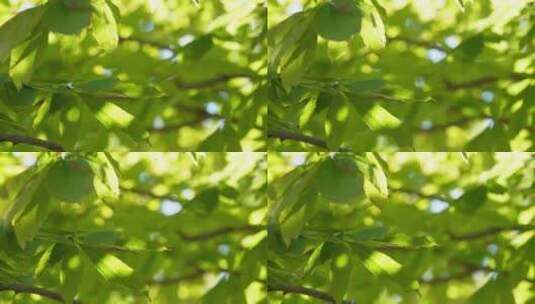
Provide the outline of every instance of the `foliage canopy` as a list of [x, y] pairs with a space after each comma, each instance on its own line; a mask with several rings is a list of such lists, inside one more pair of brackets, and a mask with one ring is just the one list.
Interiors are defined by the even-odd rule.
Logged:
[[[267, 29], [263, 19], [265, 10], [260, 2], [239, 0], [209, 1], [197, 5], [194, 1], [82, 0], [16, 1], [2, 0], [0, 6], [0, 140], [20, 144], [14, 148], [22, 151], [39, 148], [72, 151], [141, 151], [145, 150], [168, 151], [255, 151], [264, 147], [263, 130], [266, 107], [261, 78], [266, 50], [263, 38]], [[2, 144], [2, 149], [9, 149], [11, 144]]]
[[265, 279], [266, 232], [261, 225], [265, 214], [266, 158], [264, 153], [229, 154], [213, 153], [189, 156], [177, 153], [134, 153], [24, 154], [0, 154], [0, 292], [0, 303], [150, 303], [259, 303], [267, 296], [262, 283]]
[[434, 303], [534, 303], [535, 261], [533, 257], [535, 224], [534, 157], [526, 153], [468, 153], [368, 153], [364, 154], [292, 153], [271, 153], [269, 157], [268, 284], [272, 303]]
[[369, 151], [399, 150], [406, 151], [520, 151], [533, 150], [534, 119], [534, 56], [535, 12], [533, 0], [510, 1], [493, 0], [485, 1], [383, 1], [379, 0], [279, 1], [271, 0], [269, 4], [268, 64], [269, 126], [270, 148], [280, 151], [324, 150]]

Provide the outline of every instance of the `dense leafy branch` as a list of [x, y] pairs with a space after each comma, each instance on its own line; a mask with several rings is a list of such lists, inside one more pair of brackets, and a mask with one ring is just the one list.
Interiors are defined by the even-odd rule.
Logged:
[[[0, 291], [12, 291], [17, 294], [22, 293], [38, 295], [58, 302], [65, 303], [65, 301], [63, 297], [60, 293], [43, 288], [35, 286], [17, 283], [6, 283], [0, 282]], [[76, 303], [80, 304], [81, 302], [74, 300], [73, 303], [76, 304]]]
[[51, 151], [61, 152], [66, 151], [60, 144], [49, 141], [36, 138], [24, 135], [16, 134], [0, 134], [0, 142], [10, 142], [14, 144], [25, 144], [39, 147], [44, 148]]

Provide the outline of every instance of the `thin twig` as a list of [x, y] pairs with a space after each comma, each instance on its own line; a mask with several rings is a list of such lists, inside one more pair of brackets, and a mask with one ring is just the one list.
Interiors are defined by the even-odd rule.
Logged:
[[247, 233], [255, 233], [263, 230], [265, 227], [261, 225], [243, 225], [245, 226], [224, 227], [194, 235], [190, 235], [180, 230], [177, 231], [181, 238], [187, 241], [203, 241], [223, 235], [234, 233], [238, 233], [242, 232]]
[[[285, 293], [299, 294], [309, 296], [323, 301], [329, 303], [336, 304], [335, 298], [328, 294], [322, 291], [314, 289], [301, 286], [285, 284], [268, 284], [267, 288], [268, 292], [273, 291], [279, 291]], [[344, 304], [350, 304], [354, 301], [345, 301], [345, 300], [341, 302]]]
[[449, 52], [449, 50], [437, 44], [431, 42], [420, 40], [414, 38], [403, 36], [396, 36], [394, 37], [389, 37], [390, 42], [391, 41], [398, 41], [413, 45], [419, 46], [432, 49], [436, 49], [441, 51], [445, 53]]
[[244, 79], [254, 79], [255, 77], [254, 75], [246, 73], [236, 73], [234, 74], [223, 74], [204, 80], [196, 82], [186, 82], [180, 79], [176, 78], [173, 79], [176, 87], [182, 89], [199, 89], [211, 87], [221, 84], [225, 83], [231, 80], [243, 78]]
[[456, 241], [465, 240], [472, 240], [486, 237], [490, 236], [504, 232], [517, 231], [521, 232], [535, 230], [535, 225], [513, 225], [515, 226], [503, 227], [492, 227], [479, 231], [471, 232], [466, 234], [458, 235], [451, 232], [449, 234], [451, 239]]
[[[57, 292], [47, 289], [31, 285], [22, 284], [18, 283], [6, 283], [0, 282], [0, 291], [12, 291], [17, 294], [21, 293], [32, 294], [38, 295], [61, 303], [65, 303], [65, 300], [61, 294]], [[73, 303], [81, 303], [80, 301], [74, 300]]]
[[493, 75], [471, 80], [464, 82], [453, 82], [449, 80], [445, 79], [444, 82], [446, 89], [451, 91], [470, 88], [479, 87], [494, 83], [501, 80], [512, 80], [516, 81], [528, 79], [535, 79], [535, 74], [517, 73], [512, 73], [507, 77], [499, 77]]
[[49, 141], [31, 137], [25, 135], [13, 134], [0, 134], [0, 142], [10, 142], [14, 144], [14, 145], [19, 144], [25, 144], [39, 147], [44, 148], [51, 151], [60, 152], [64, 152], [65, 150], [60, 144]]

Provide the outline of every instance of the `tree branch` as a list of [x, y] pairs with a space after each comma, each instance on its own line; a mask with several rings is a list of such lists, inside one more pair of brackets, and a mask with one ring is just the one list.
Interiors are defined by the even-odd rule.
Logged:
[[120, 37], [119, 40], [120, 43], [129, 41], [136, 42], [140, 44], [150, 45], [151, 46], [156, 48], [168, 50], [172, 52], [176, 56], [177, 52], [176, 48], [169, 44], [162, 43], [157, 41], [144, 39], [139, 37], [130, 36], [128, 37]]
[[199, 89], [211, 87], [230, 81], [230, 80], [242, 78], [247, 79], [252, 79], [256, 78], [254, 75], [246, 73], [236, 73], [232, 74], [222, 74], [209, 79], [204, 80], [196, 82], [185, 82], [175, 77], [174, 82], [176, 87], [182, 89]]
[[148, 190], [132, 188], [128, 188], [121, 186], [120, 185], [120, 189], [125, 192], [128, 192], [147, 197], [160, 200], [167, 200], [178, 201], [178, 198], [172, 195], [159, 195], [152, 192]]
[[389, 37], [390, 42], [391, 41], [398, 41], [403, 42], [407, 44], [419, 46], [432, 49], [436, 49], [441, 51], [445, 53], [447, 53], [449, 50], [439, 45], [434, 43], [416, 39], [414, 38], [402, 36], [396, 36], [394, 37]]
[[256, 233], [266, 228], [261, 225], [243, 225], [245, 226], [226, 227], [218, 228], [218, 229], [194, 235], [190, 235], [179, 230], [177, 232], [181, 237], [183, 239], [187, 241], [203, 241], [223, 235], [231, 233], [238, 233], [242, 232], [249, 233]]
[[169, 278], [159, 279], [150, 279], [145, 282], [149, 285], [160, 285], [164, 286], [168, 285], [177, 284], [182, 282], [196, 279], [202, 276], [206, 273], [206, 271], [199, 269], [191, 273], [181, 276]]
[[[0, 282], [0, 291], [12, 291], [17, 294], [21, 293], [32, 294], [38, 295], [62, 303], [66, 303], [63, 297], [60, 293], [43, 288], [34, 286], [17, 283], [6, 283]], [[72, 303], [82, 303], [76, 300]]]
[[493, 227], [482, 230], [461, 235], [457, 235], [451, 232], [448, 233], [451, 239], [457, 241], [468, 240], [472, 240], [498, 234], [503, 232], [516, 231], [522, 232], [527, 231], [535, 230], [535, 225], [514, 225], [516, 226], [504, 227]]
[[535, 74], [517, 73], [512, 73], [506, 78], [501, 78], [497, 76], [487, 76], [480, 78], [464, 82], [453, 82], [449, 80], [445, 79], [444, 82], [445, 86], [448, 90], [452, 91], [477, 87], [484, 86], [498, 81], [503, 79], [507, 79], [516, 81], [528, 79], [535, 79]]
[[19, 144], [24, 144], [31, 145], [47, 149], [48, 150], [58, 152], [64, 152], [65, 150], [60, 144], [23, 135], [13, 134], [0, 134], [0, 142], [10, 142], [14, 144], [14, 145]]
[[429, 199], [436, 199], [448, 202], [452, 199], [445, 197], [444, 197], [437, 194], [426, 194], [413, 189], [406, 188], [402, 187], [398, 188], [389, 188], [393, 191], [417, 196], [422, 198]]
[[[328, 150], [327, 144], [323, 139], [298, 133], [288, 131], [276, 130], [268, 130], [267, 133], [268, 138], [275, 138], [281, 140], [281, 141], [288, 140], [296, 141], [309, 144]], [[338, 152], [349, 152], [352, 150], [345, 148], [340, 148]]]
[[160, 128], [156, 128], [154, 127], [149, 129], [148, 131], [154, 133], [164, 133], [176, 131], [181, 129], [185, 127], [189, 127], [194, 126], [200, 123], [201, 123], [207, 119], [207, 117], [199, 117], [190, 120], [176, 123], [172, 124], [166, 125], [165, 126]]
[[[304, 295], [319, 299], [327, 303], [336, 304], [336, 300], [329, 294], [322, 291], [310, 288], [294, 285], [284, 284], [268, 284], [267, 290], [268, 292], [273, 291], [279, 291], [285, 293], [283, 294], [290, 293]], [[344, 300], [341, 304], [352, 304], [354, 301], [348, 301]]]

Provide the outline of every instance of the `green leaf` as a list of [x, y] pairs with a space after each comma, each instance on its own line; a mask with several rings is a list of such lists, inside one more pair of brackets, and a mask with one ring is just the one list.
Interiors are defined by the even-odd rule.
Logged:
[[50, 203], [50, 199], [45, 190], [40, 188], [36, 193], [36, 195], [33, 199], [32, 205], [35, 204], [30, 210], [26, 209], [23, 216], [18, 219], [13, 226], [13, 227], [18, 243], [23, 250], [29, 242], [32, 241], [38, 231], [47, 218], [49, 211]]
[[295, 54], [295, 50], [299, 47], [299, 43], [303, 38], [305, 34], [309, 31], [312, 19], [310, 14], [301, 13], [297, 13], [288, 18], [283, 22], [271, 30], [268, 38], [268, 42], [270, 49], [268, 60], [270, 72], [277, 72], [279, 65], [283, 66], [287, 65], [292, 57], [295, 57], [300, 54]]
[[116, 48], [118, 44], [119, 40], [117, 21], [114, 13], [113, 9], [108, 1], [98, 0], [93, 2], [93, 6], [95, 11], [92, 17], [91, 26], [92, 30], [92, 34], [95, 39], [98, 43], [101, 48], [106, 51], [110, 51]]
[[470, 140], [466, 146], [465, 151], [476, 151], [480, 152], [487, 151], [489, 152], [500, 151], [506, 152], [511, 150], [509, 138], [503, 127], [499, 124], [497, 124], [492, 127], [488, 127], [481, 132]]
[[113, 255], [107, 254], [96, 262], [96, 267], [98, 271], [102, 276], [106, 280], [112, 280], [114, 279], [128, 277], [132, 275], [134, 271], [132, 268], [117, 257]]
[[370, 227], [348, 232], [345, 232], [343, 237], [345, 241], [356, 242], [361, 242], [373, 240], [381, 240], [385, 238], [388, 230], [386, 227], [380, 226], [375, 227]]
[[46, 117], [49, 112], [51, 104], [52, 98], [52, 96], [48, 96], [46, 97], [45, 97], [35, 114], [32, 125], [34, 129], [38, 128], [39, 126], [43, 121]]
[[332, 259], [331, 272], [331, 283], [330, 292], [336, 301], [336, 303], [341, 303], [345, 295], [348, 290], [349, 285], [351, 281], [351, 275], [353, 266], [352, 258], [348, 250], [343, 252]]
[[48, 32], [44, 32], [23, 43], [12, 50], [10, 61], [10, 67], [9, 74], [15, 86], [20, 90], [23, 84], [29, 84], [32, 77], [35, 66], [39, 58], [43, 56], [43, 53], [47, 46], [48, 42]]
[[34, 271], [34, 276], [39, 276], [46, 268], [49, 262], [56, 245], [52, 244], [45, 249], [41, 255], [37, 264]]
[[289, 247], [291, 243], [301, 232], [305, 225], [306, 219], [306, 209], [308, 208], [302, 206], [298, 211], [289, 216], [285, 222], [281, 223], [280, 228], [281, 235], [285, 244]]
[[201, 36], [184, 46], [183, 52], [186, 59], [194, 60], [198, 60], [202, 58], [206, 53], [212, 49], [213, 45], [213, 37], [211, 34], [207, 34]]
[[491, 278], [469, 298], [468, 303], [473, 304], [483, 303], [496, 304], [515, 304], [516, 302], [512, 292], [513, 288], [506, 278], [502, 278], [501, 276], [496, 279], [495, 278]]
[[363, 177], [354, 160], [349, 157], [339, 156], [337, 157], [325, 159], [320, 165], [313, 181], [313, 187], [318, 191], [321, 196], [330, 201], [336, 203], [349, 203], [362, 196], [363, 194]]
[[91, 21], [92, 10], [93, 10], [88, 0], [79, 0], [76, 5], [70, 4], [64, 1], [56, 1], [47, 3], [47, 8], [45, 16], [46, 25], [50, 31], [67, 35], [78, 35], [84, 28], [88, 27]]
[[284, 87], [287, 91], [291, 91], [291, 87], [299, 83], [306, 72], [308, 66], [312, 61], [315, 55], [317, 44], [317, 38], [315, 33], [311, 30], [308, 30], [298, 42], [298, 46], [295, 50], [292, 55], [287, 61], [285, 65], [281, 67], [280, 76]]
[[221, 152], [226, 151], [241, 151], [241, 147], [240, 140], [236, 131], [233, 127], [226, 123], [222, 128], [218, 128], [201, 143], [197, 149], [197, 151], [208, 152], [212, 152], [217, 151]]
[[15, 187], [16, 193], [12, 196], [14, 200], [12, 204], [7, 209], [4, 214], [4, 221], [8, 224], [14, 226], [18, 220], [33, 200], [35, 194], [46, 176], [47, 167], [41, 168], [34, 166], [28, 170], [24, 178], [18, 180], [19, 182], [23, 182], [24, 184]]
[[218, 207], [219, 203], [219, 190], [216, 188], [210, 188], [201, 192], [197, 195], [195, 197], [190, 203], [188, 207], [197, 212], [201, 214], [208, 214], [214, 211]]
[[21, 43], [28, 38], [29, 38], [32, 33], [40, 21], [45, 11], [45, 6], [38, 6], [24, 11], [18, 14], [9, 20], [0, 27], [0, 62], [2, 62], [6, 59], [13, 48]]
[[341, 95], [331, 95], [330, 102], [326, 117], [324, 126], [325, 128], [326, 140], [328, 148], [333, 151], [337, 151], [343, 142], [346, 136], [348, 129], [347, 129], [351, 115], [351, 105], [345, 101], [345, 96]]
[[397, 273], [401, 270], [402, 266], [401, 264], [386, 254], [379, 251], [373, 251], [368, 255], [363, 258], [363, 264], [368, 271], [375, 275], [392, 275]]
[[373, 50], [381, 49], [385, 47], [386, 43], [386, 38], [385, 27], [382, 19], [380, 15], [375, 8], [368, 8], [365, 16], [362, 21], [361, 36], [365, 45], [369, 48]]
[[81, 202], [82, 201], [95, 192], [93, 184], [94, 173], [88, 161], [82, 158], [74, 157], [70, 157], [65, 159], [59, 159], [54, 163], [52, 165], [48, 173], [46, 182], [50, 195], [62, 201], [73, 203]]
[[341, 80], [340, 83], [344, 90], [349, 93], [358, 94], [364, 93], [372, 91], [376, 91], [382, 89], [385, 85], [385, 81], [381, 79], [367, 79], [365, 80]]
[[313, 22], [314, 22], [314, 26], [318, 34], [325, 39], [339, 41], [348, 40], [361, 29], [361, 24], [362, 14], [359, 8], [353, 0], [333, 0], [333, 1], [322, 4], [318, 7]]
[[454, 49], [453, 54], [463, 61], [473, 61], [483, 50], [485, 42], [485, 38], [483, 34], [479, 33], [465, 40]]
[[488, 191], [486, 186], [479, 186], [469, 189], [460, 197], [456, 200], [454, 202], [455, 207], [459, 210], [465, 213], [473, 213], [483, 206], [487, 199], [487, 195]]

